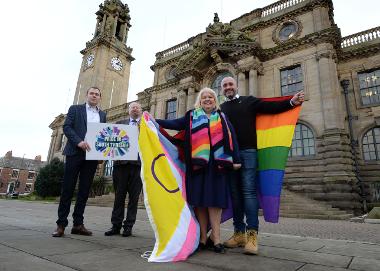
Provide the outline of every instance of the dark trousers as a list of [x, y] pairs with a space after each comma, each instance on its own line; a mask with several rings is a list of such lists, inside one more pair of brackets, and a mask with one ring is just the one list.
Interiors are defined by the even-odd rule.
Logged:
[[64, 178], [62, 186], [60, 201], [58, 209], [58, 220], [56, 221], [57, 225], [61, 225], [65, 227], [69, 224], [67, 218], [70, 211], [71, 202], [77, 181], [79, 175], [79, 181], [78, 192], [73, 215], [73, 222], [74, 226], [82, 225], [84, 219], [83, 215], [91, 186], [97, 167], [98, 161], [85, 161], [85, 154], [71, 156], [67, 156], [66, 159], [64, 174]]
[[[113, 182], [115, 193], [115, 198], [114, 205], [112, 213], [111, 222], [114, 228], [120, 229], [123, 223], [123, 228], [132, 228], [136, 220], [137, 209], [138, 205], [139, 196], [141, 192], [142, 188], [142, 182], [140, 176], [140, 165], [130, 164], [123, 164], [119, 165], [115, 165], [113, 169]], [[129, 196], [126, 218], [124, 221], [125, 203], [126, 196], [127, 192]]]

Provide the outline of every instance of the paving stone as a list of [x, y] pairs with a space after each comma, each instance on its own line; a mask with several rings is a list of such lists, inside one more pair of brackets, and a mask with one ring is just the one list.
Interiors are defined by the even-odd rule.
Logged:
[[[75, 252], [88, 251], [110, 248], [104, 244], [100, 244], [82, 241], [70, 238], [70, 237], [55, 238], [50, 235], [36, 234], [37, 235], [16, 236], [9, 238], [5, 241], [7, 246], [38, 256], [42, 256], [60, 254]], [[1, 243], [4, 241], [0, 241]]]
[[252, 270], [253, 266], [255, 270], [264, 270], [289, 271], [296, 270], [304, 264], [302, 263], [290, 260], [275, 259], [271, 258], [263, 257], [260, 252], [260, 256], [250, 255], [246, 255], [242, 253], [243, 249], [228, 249], [226, 254], [217, 254], [212, 251], [203, 251], [188, 259], [188, 262], [206, 265], [215, 268], [219, 270], [230, 270], [228, 269], [237, 270]]
[[80, 240], [89, 242], [97, 244], [128, 249], [132, 249], [141, 247], [150, 248], [154, 248], [155, 239], [151, 236], [148, 237], [144, 234], [139, 232], [129, 237], [122, 237], [121, 235], [111, 236], [104, 236], [104, 232], [102, 235], [98, 234], [94, 235], [90, 237], [77, 235], [67, 235], [76, 240]]
[[296, 271], [347, 271], [347, 269], [345, 268], [337, 268], [329, 266], [318, 265], [310, 264], [306, 264], [300, 269]]
[[355, 244], [349, 243], [350, 244], [345, 244], [340, 246], [334, 245], [330, 245], [325, 246], [319, 250], [317, 251], [320, 252], [339, 255], [356, 256], [364, 258], [375, 259], [380, 260], [380, 246], [378, 245], [359, 244]]
[[[0, 200], [0, 256], [0, 270], [81, 270], [85, 271], [100, 270], [120, 270], [124, 268], [131, 270], [203, 270], [207, 271], [216, 270], [256, 270], [265, 271], [282, 270], [321, 271], [325, 270], [338, 271], [345, 270], [350, 263], [350, 269], [365, 270], [380, 270], [380, 263], [376, 256], [380, 253], [380, 241], [378, 229], [364, 223], [353, 223], [345, 221], [327, 221], [281, 218], [278, 224], [264, 223], [260, 217], [261, 229], [259, 235], [259, 256], [253, 256], [244, 255], [242, 248], [228, 249], [226, 254], [222, 255], [209, 251], [203, 251], [191, 256], [187, 261], [178, 263], [150, 263], [140, 257], [144, 252], [154, 249], [154, 235], [145, 210], [139, 210], [136, 223], [133, 230], [133, 237], [124, 238], [120, 236], [105, 237], [104, 232], [110, 228], [110, 219], [112, 208], [90, 206], [86, 208], [85, 217], [85, 225], [93, 231], [94, 235], [90, 237], [70, 234], [71, 226], [71, 219], [64, 238], [54, 238], [50, 236], [54, 229], [58, 206], [54, 204], [43, 204], [35, 202], [7, 201]], [[232, 220], [222, 224], [221, 231], [222, 240], [229, 238], [233, 232]], [[24, 257], [20, 265], [19, 257]]]
[[380, 269], [380, 260], [355, 257], [349, 267], [349, 269], [357, 270], [370, 271], [379, 271]]
[[[33, 256], [23, 252], [18, 251], [10, 253], [1, 253], [0, 249], [0, 271], [37, 271], [41, 270], [58, 271], [74, 271], [74, 269], [68, 267], [48, 260]], [[13, 258], [15, 260], [9, 260]]]
[[169, 271], [174, 270], [192, 271], [196, 270], [207, 271], [216, 271], [217, 269], [200, 264], [194, 264], [190, 262], [168, 263], [150, 263], [145, 259], [141, 257], [143, 250], [134, 250], [130, 251], [121, 249], [114, 248], [100, 251], [85, 252], [52, 256], [48, 256], [48, 258], [58, 263], [66, 265], [79, 270], [104, 271], [104, 270], [111, 271], [122, 270], [122, 269], [138, 271], [140, 270], [144, 271], [167, 270]]
[[0, 255], [4, 253], [12, 252], [16, 252], [17, 250], [13, 248], [11, 248], [7, 246], [5, 245], [7, 244], [2, 245], [4, 244], [0, 244]]
[[262, 256], [279, 259], [283, 259], [292, 261], [296, 261], [306, 263], [310, 263], [323, 265], [335, 267], [346, 267], [349, 263], [351, 261], [351, 257], [345, 256], [335, 255], [324, 253], [313, 252], [280, 248], [262, 246], [260, 249], [260, 255]]

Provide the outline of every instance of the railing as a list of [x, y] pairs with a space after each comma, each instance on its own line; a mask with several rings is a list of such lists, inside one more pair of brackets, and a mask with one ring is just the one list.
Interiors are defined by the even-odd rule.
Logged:
[[342, 38], [341, 47], [341, 48], [345, 48], [359, 44], [371, 41], [380, 38], [380, 26], [368, 30], [353, 34]]
[[261, 17], [265, 17], [269, 15], [273, 14], [290, 7], [293, 6], [305, 1], [307, 0], [282, 0], [277, 2], [276, 2], [263, 8], [262, 9]]
[[192, 39], [190, 39], [186, 41], [176, 45], [170, 48], [160, 52], [156, 53], [156, 58], [158, 59], [167, 57], [177, 53], [185, 50], [189, 48], [191, 44]]

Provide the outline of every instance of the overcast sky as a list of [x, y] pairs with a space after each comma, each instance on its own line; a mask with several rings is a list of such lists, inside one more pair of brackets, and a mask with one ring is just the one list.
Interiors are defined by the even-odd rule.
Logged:
[[[15, 1], [1, 1], [0, 30], [1, 37], [0, 48], [0, 91], [1, 95], [0, 114], [0, 157], [11, 149], [14, 156], [32, 158], [40, 154], [45, 161], [47, 156], [51, 135], [49, 125], [58, 114], [66, 112], [73, 99], [82, 58], [79, 51], [85, 48], [85, 43], [92, 39], [96, 21], [95, 13], [102, 0], [19, 0], [16, 7]], [[208, 24], [212, 22], [214, 12], [218, 12], [222, 22], [227, 22], [257, 8], [260, 8], [277, 1], [265, 0], [193, 0], [189, 1], [173, 0], [148, 1], [144, 0], [122, 0], [129, 5], [132, 26], [129, 32], [127, 44], [134, 49], [132, 55], [137, 59], [132, 62], [128, 101], [136, 100], [135, 94], [153, 85], [153, 73], [149, 67], [155, 62], [155, 53], [184, 41], [190, 37], [204, 31]], [[380, 25], [378, 17], [378, 0], [334, 0], [335, 20], [344, 36], [365, 30]]]

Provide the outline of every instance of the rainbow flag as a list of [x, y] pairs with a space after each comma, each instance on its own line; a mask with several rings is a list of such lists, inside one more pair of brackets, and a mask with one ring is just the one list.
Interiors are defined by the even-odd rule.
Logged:
[[158, 124], [154, 120], [147, 112], [144, 112], [140, 123], [139, 146], [139, 152], [141, 160], [141, 176], [143, 183], [144, 201], [150, 222], [154, 231], [156, 241], [154, 248], [148, 260], [150, 262], [172, 262], [184, 260], [196, 250], [198, 246], [200, 233], [199, 226], [192, 208], [188, 206], [186, 201], [185, 178], [185, 165], [180, 160], [177, 148], [171, 143], [160, 133]]
[[[256, 118], [257, 145], [258, 153], [258, 181], [257, 185], [258, 197], [263, 213], [265, 221], [275, 223], [277, 223], [279, 218], [280, 198], [285, 167], [295, 128], [301, 108], [301, 105], [290, 110], [279, 114], [258, 114]], [[262, 100], [273, 101], [290, 100], [289, 96], [275, 98], [266, 98]]]

